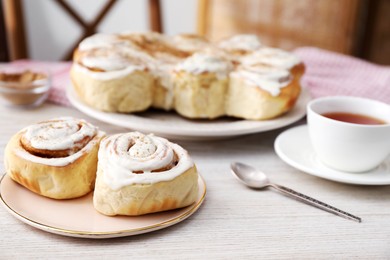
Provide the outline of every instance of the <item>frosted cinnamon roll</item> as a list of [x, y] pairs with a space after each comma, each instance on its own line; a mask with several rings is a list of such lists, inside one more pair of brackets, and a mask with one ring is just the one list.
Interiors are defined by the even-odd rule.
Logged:
[[276, 117], [290, 110], [294, 105], [300, 93], [300, 85], [293, 77], [289, 70], [263, 65], [259, 65], [248, 67], [241, 67], [230, 74], [230, 81], [226, 101], [226, 115], [253, 120], [262, 120]]
[[216, 118], [225, 114], [225, 99], [228, 83], [228, 74], [233, 69], [233, 65], [229, 61], [218, 55], [207, 53], [196, 53], [176, 66], [173, 75], [175, 102], [174, 107], [178, 113], [186, 117], [193, 118], [206, 118], [211, 119]]
[[155, 78], [153, 90], [152, 107], [167, 110], [172, 109], [174, 100], [173, 88], [173, 84], [171, 80], [171, 75], [173, 67], [191, 54], [191, 52], [178, 48], [171, 40], [169, 37], [155, 32], [141, 33], [122, 33], [120, 37], [130, 42], [145, 53], [146, 53], [154, 60], [148, 64], [149, 71]]
[[191, 204], [196, 200], [198, 189], [198, 176], [196, 168], [188, 153], [180, 146], [162, 138], [151, 135], [145, 135], [138, 132], [132, 132], [110, 136], [104, 139], [100, 144], [98, 168], [93, 203], [96, 210], [105, 215], [139, 215], [185, 207]]
[[153, 92], [154, 78], [149, 72], [148, 64], [151, 62], [152, 58], [138, 49], [135, 45], [116, 35], [108, 35], [98, 34], [82, 41], [74, 54], [74, 62], [71, 71], [71, 77], [74, 89], [80, 98], [87, 104], [99, 110], [111, 112], [133, 112], [142, 111], [146, 109], [151, 105], [153, 97]]
[[88, 193], [93, 190], [96, 175], [98, 147], [101, 139], [105, 134], [96, 127], [86, 121], [67, 117], [63, 117], [42, 122], [26, 127], [13, 136], [8, 143], [5, 150], [5, 166], [7, 173], [12, 179], [28, 189], [36, 193], [50, 198], [59, 199], [67, 199], [80, 197]]
[[[263, 46], [258, 36], [250, 34], [236, 35], [215, 43], [210, 42], [200, 36], [189, 34], [181, 34], [173, 37], [153, 32], [138, 33], [132, 32], [126, 32], [117, 34], [97, 34], [87, 38], [80, 43], [74, 54], [74, 61], [71, 71], [71, 78], [76, 92], [82, 101], [94, 108], [102, 111], [130, 113], [144, 111], [152, 107], [167, 110], [174, 110], [183, 117], [197, 119], [213, 119], [221, 116], [230, 115], [241, 118], [260, 120], [277, 116], [291, 109], [299, 93], [300, 79], [305, 70], [304, 64], [294, 55], [280, 49]], [[273, 105], [263, 107], [269, 112], [244, 112], [245, 107], [250, 106], [257, 111], [258, 103], [251, 105], [242, 106], [239, 100], [237, 104], [232, 104], [239, 97], [244, 97], [254, 89], [243, 87], [243, 93], [237, 96], [231, 94], [239, 91], [238, 81], [245, 82], [244, 86], [258, 86], [255, 92], [264, 91], [262, 98], [268, 97], [275, 101], [281, 99], [283, 103], [278, 103], [277, 108]], [[269, 90], [273, 89], [274, 81], [267, 79], [267, 83], [258, 85], [258, 79], [264, 80], [264, 69], [269, 70], [283, 70], [289, 72], [289, 82], [286, 86], [276, 88], [283, 90], [280, 95], [273, 96]], [[291, 92], [289, 86], [294, 86]], [[235, 72], [229, 77], [231, 71]], [[251, 96], [252, 99], [259, 99]]]

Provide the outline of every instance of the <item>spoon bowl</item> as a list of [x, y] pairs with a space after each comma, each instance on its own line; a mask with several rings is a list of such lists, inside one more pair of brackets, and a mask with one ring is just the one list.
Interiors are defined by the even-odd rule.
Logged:
[[269, 180], [265, 174], [261, 171], [256, 169], [251, 166], [242, 163], [236, 162], [232, 162], [231, 165], [232, 173], [243, 183], [249, 187], [259, 189], [269, 186], [270, 184]]

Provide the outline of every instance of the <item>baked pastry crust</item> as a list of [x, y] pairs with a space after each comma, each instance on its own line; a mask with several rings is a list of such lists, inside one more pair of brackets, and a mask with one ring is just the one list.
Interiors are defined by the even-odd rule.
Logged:
[[124, 215], [135, 216], [181, 208], [192, 204], [196, 200], [196, 195], [194, 187], [194, 183], [198, 178], [196, 167], [192, 167], [180, 176], [168, 182], [161, 182], [153, 184], [136, 184], [130, 185], [118, 190], [112, 190], [108, 185], [104, 183], [102, 176], [104, 174], [101, 168], [98, 169], [97, 178], [94, 196], [94, 204], [96, 209], [101, 213], [107, 215]]
[[104, 139], [100, 145], [98, 169], [93, 201], [95, 209], [99, 212], [106, 215], [128, 215], [133, 216], [169, 210], [187, 206], [195, 202], [198, 192], [198, 176], [196, 168], [186, 151], [177, 145], [169, 142], [165, 139], [150, 135], [146, 136], [136, 132], [111, 136]]
[[[34, 145], [25, 140], [29, 127], [25, 128], [14, 135], [8, 143], [5, 149], [5, 166], [7, 173], [12, 179], [33, 192], [54, 199], [68, 199], [80, 197], [92, 191], [94, 186], [96, 175], [98, 149], [100, 141], [105, 134], [93, 127], [89, 132], [93, 135], [82, 135], [82, 139], [78, 140], [73, 146], [65, 149], [54, 150], [50, 149], [34, 148]], [[56, 131], [55, 127], [60, 125], [58, 122], [65, 122], [74, 126], [78, 124], [84, 125], [89, 124], [82, 120], [66, 118], [60, 118], [42, 122], [33, 126], [53, 124], [54, 128], [47, 127], [44, 131], [52, 133]], [[40, 131], [32, 138], [36, 140], [43, 131]], [[70, 153], [66, 156], [62, 153]], [[53, 139], [53, 144], [57, 141]]]
[[230, 61], [216, 54], [210, 53], [196, 53], [181, 63], [176, 66], [173, 76], [175, 101], [174, 106], [177, 112], [182, 115], [189, 118], [205, 118], [212, 119], [225, 115], [225, 98], [228, 85], [228, 74], [233, 67]]
[[74, 88], [79, 97], [89, 105], [102, 111], [111, 112], [122, 112], [126, 113], [143, 111], [150, 107], [153, 101], [153, 88], [155, 84], [155, 80], [152, 75], [151, 75], [145, 71], [135, 71], [123, 77], [103, 81], [92, 77], [86, 73], [77, 64], [71, 67], [71, 77]]
[[174, 108], [174, 92], [173, 94], [174, 85], [171, 74], [174, 68], [174, 63], [170, 63], [166, 62], [161, 64], [155, 69], [153, 73], [155, 77], [155, 83], [153, 89], [153, 99], [152, 106], [153, 108], [162, 109], [167, 111]]
[[225, 114], [225, 97], [228, 85], [228, 79], [226, 78], [219, 79], [214, 73], [204, 73], [199, 75], [195, 75], [183, 71], [175, 73], [175, 85], [174, 92], [175, 100], [174, 105], [177, 113], [188, 118], [204, 118], [213, 119], [221, 116]]

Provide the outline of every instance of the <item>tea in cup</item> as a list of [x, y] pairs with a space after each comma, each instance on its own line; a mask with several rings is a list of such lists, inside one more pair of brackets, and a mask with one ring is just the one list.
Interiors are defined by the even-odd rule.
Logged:
[[327, 166], [337, 170], [349, 172], [364, 172], [369, 171], [380, 165], [390, 155], [390, 105], [375, 100], [364, 98], [348, 96], [331, 96], [312, 100], [307, 106], [307, 118], [310, 140], [319, 159]]

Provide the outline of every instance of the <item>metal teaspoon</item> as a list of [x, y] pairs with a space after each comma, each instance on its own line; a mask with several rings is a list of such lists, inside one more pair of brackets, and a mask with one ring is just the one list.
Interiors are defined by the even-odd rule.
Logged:
[[271, 187], [282, 193], [291, 197], [297, 200], [342, 217], [348, 219], [358, 222], [363, 221], [358, 217], [322, 202], [308, 196], [295, 191], [286, 187], [276, 184], [270, 182], [266, 175], [262, 172], [248, 165], [239, 162], [235, 162], [231, 164], [232, 173], [242, 182], [249, 187], [259, 189]]

